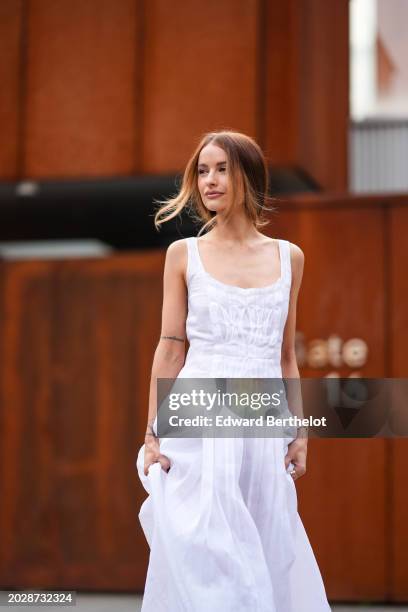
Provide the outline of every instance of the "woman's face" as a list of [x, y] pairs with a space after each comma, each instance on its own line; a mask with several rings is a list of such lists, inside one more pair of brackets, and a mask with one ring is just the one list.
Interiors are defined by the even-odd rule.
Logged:
[[225, 210], [229, 207], [232, 198], [227, 161], [227, 156], [224, 150], [218, 146], [210, 143], [201, 150], [198, 161], [198, 187], [201, 197], [203, 203], [208, 210], [218, 212]]

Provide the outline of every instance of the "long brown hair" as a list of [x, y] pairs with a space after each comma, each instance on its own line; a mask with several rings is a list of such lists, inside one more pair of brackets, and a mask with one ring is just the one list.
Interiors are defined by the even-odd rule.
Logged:
[[[153, 218], [157, 230], [161, 224], [174, 218], [185, 208], [194, 221], [204, 223], [200, 230], [199, 234], [216, 224], [216, 213], [208, 210], [203, 204], [198, 187], [198, 161], [201, 150], [207, 145], [211, 143], [220, 147], [225, 151], [227, 158], [227, 165], [233, 194], [233, 201], [237, 206], [235, 197], [239, 188], [243, 189], [243, 204], [245, 212], [256, 228], [264, 227], [269, 221], [264, 214], [265, 210], [274, 212], [275, 208], [271, 205], [274, 199], [268, 195], [269, 182], [268, 171], [265, 158], [261, 149], [254, 139], [242, 133], [228, 130], [204, 133], [196, 149], [186, 165], [180, 190], [177, 195], [166, 200], [154, 200], [159, 207]], [[227, 214], [226, 219], [233, 213], [232, 206]]]

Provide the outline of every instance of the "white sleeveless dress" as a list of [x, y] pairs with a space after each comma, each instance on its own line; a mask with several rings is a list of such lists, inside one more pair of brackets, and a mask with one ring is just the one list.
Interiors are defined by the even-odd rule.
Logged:
[[[284, 462], [290, 438], [161, 438], [160, 451], [170, 459], [171, 469], [166, 473], [158, 462], [151, 465], [148, 476], [143, 473], [144, 445], [140, 448], [137, 459], [137, 470], [142, 483], [149, 495], [140, 508], [139, 518], [150, 548], [150, 557], [141, 612], [289, 612], [326, 612], [330, 610], [320, 572], [297, 508], [296, 486]], [[205, 378], [281, 378], [281, 344], [288, 311], [291, 282], [290, 243], [279, 239], [281, 275], [275, 283], [259, 288], [242, 288], [222, 283], [207, 273], [202, 264], [196, 237], [186, 238], [188, 253], [187, 277], [188, 293], [188, 311], [186, 331], [190, 346], [178, 377]]]

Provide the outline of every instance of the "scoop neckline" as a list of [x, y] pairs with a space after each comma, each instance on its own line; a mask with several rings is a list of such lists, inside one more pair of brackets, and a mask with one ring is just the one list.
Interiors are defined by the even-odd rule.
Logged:
[[219, 286], [233, 291], [253, 293], [256, 292], [261, 292], [273, 289], [281, 283], [283, 279], [283, 251], [281, 243], [281, 239], [276, 239], [278, 243], [280, 262], [280, 276], [274, 282], [264, 286], [258, 287], [242, 287], [222, 282], [211, 275], [204, 267], [199, 250], [198, 243], [198, 238], [196, 235], [194, 239], [198, 261], [202, 272], [208, 279]]

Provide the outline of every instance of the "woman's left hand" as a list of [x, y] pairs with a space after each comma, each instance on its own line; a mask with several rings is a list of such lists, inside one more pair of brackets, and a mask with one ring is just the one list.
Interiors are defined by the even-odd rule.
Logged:
[[285, 457], [285, 467], [286, 471], [291, 461], [294, 467], [295, 472], [291, 474], [293, 479], [295, 480], [302, 476], [306, 473], [307, 442], [304, 438], [297, 438], [288, 445], [288, 451]]

